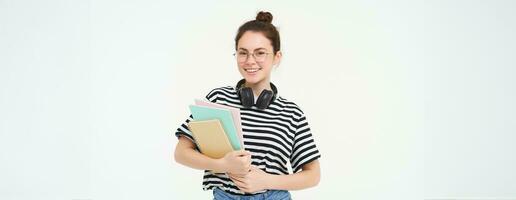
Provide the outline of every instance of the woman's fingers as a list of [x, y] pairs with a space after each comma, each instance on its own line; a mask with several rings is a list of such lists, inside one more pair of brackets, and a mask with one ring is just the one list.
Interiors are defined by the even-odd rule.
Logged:
[[241, 150], [236, 150], [238, 151], [234, 151], [232, 152], [234, 156], [238, 157], [242, 157], [249, 156], [251, 155], [249, 151]]
[[243, 190], [247, 190], [246, 184], [242, 181], [236, 178], [232, 177], [229, 178], [236, 184], [236, 185], [239, 189]]
[[244, 183], [242, 180], [234, 177], [230, 177], [231, 181], [232, 179], [234, 183], [235, 181], [235, 184], [239, 185], [243, 185]]
[[229, 174], [228, 172], [228, 176], [232, 177], [236, 177], [241, 178], [245, 177], [246, 174], [237, 174], [233, 173]]
[[244, 180], [244, 177], [243, 176], [235, 175], [230, 175], [230, 178], [237, 180], [241, 182], [245, 181]]

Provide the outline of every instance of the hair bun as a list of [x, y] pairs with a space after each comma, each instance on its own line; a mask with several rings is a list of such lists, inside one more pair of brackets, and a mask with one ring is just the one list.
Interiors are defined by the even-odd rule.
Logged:
[[267, 23], [271, 23], [273, 18], [272, 14], [269, 12], [263, 11], [261, 11], [257, 14], [256, 19], [258, 21], [259, 21]]

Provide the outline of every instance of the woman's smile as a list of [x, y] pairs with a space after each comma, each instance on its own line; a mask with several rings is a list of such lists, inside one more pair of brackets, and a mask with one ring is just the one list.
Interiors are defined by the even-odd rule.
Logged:
[[248, 75], [253, 75], [258, 74], [256, 73], [262, 69], [261, 67], [257, 67], [255, 68], [244, 68], [244, 72], [245, 70]]

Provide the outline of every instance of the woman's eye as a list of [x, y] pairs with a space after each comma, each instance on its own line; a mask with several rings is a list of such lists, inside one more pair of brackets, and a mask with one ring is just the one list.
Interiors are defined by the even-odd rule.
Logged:
[[255, 54], [262, 56], [266, 54], [266, 52], [258, 52]]
[[243, 56], [247, 55], [247, 52], [239, 52], [238, 54]]

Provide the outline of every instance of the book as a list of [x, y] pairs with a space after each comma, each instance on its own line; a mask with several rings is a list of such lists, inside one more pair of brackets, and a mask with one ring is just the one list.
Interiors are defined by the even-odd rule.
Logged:
[[242, 130], [241, 121], [240, 109], [233, 107], [215, 103], [205, 100], [195, 99], [195, 103], [196, 105], [212, 107], [217, 108], [225, 109], [229, 110], [232, 114], [234, 124], [237, 131], [237, 135], [238, 135], [242, 149], [245, 149], [243, 141], [243, 134]]
[[209, 157], [216, 159], [224, 157], [226, 153], [233, 151], [233, 148], [229, 141], [219, 120], [214, 119], [212, 120], [194, 120], [189, 122], [188, 126], [193, 135], [194, 138], [201, 153]]
[[[233, 148], [229, 141], [219, 120], [215, 119], [211, 120], [198, 120], [200, 121], [193, 120], [188, 123], [189, 130], [191, 131], [197, 145], [201, 153], [207, 156], [215, 159], [219, 159], [224, 157], [227, 153], [233, 151]], [[212, 170], [213, 173], [223, 173], [225, 172], [220, 172]]]
[[195, 105], [190, 105], [189, 107], [194, 120], [207, 120], [216, 119], [220, 120], [220, 122], [229, 141], [234, 150], [240, 150], [242, 149], [236, 127], [235, 127], [231, 111], [224, 109], [205, 106]]

